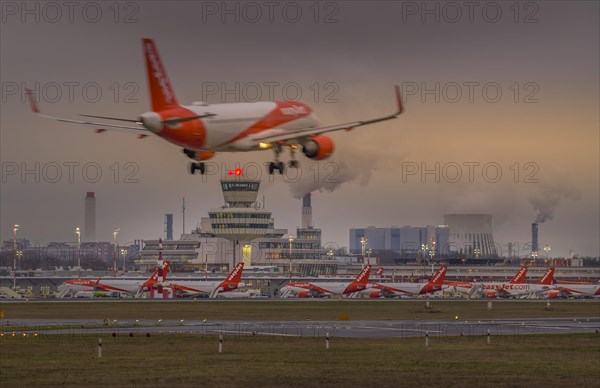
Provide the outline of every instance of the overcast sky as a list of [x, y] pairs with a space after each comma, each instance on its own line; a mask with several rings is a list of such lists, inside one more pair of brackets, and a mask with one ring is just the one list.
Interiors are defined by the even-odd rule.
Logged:
[[97, 239], [111, 240], [114, 226], [121, 227], [120, 242], [158, 238], [164, 234], [163, 213], [175, 213], [175, 235], [181, 232], [181, 198], [186, 196], [188, 230], [222, 201], [218, 183], [220, 173], [239, 164], [250, 170], [272, 159], [271, 151], [219, 155], [211, 161], [218, 173], [204, 178], [187, 174], [188, 160], [177, 147], [155, 136], [140, 140], [131, 134], [113, 133], [96, 134], [89, 128], [46, 120], [31, 114], [25, 98], [25, 86], [35, 89], [43, 113], [70, 118], [82, 113], [134, 118], [149, 109], [140, 38], [154, 38], [180, 104], [203, 100], [210, 103], [296, 98], [311, 105], [323, 123], [339, 123], [394, 112], [393, 84], [402, 85], [406, 110], [399, 119], [332, 135], [337, 149], [331, 159], [317, 162], [300, 157], [302, 178], [297, 181], [295, 170], [270, 180], [262, 168], [262, 191], [279, 227], [294, 229], [301, 224], [299, 196], [313, 189], [314, 225], [323, 229], [324, 241], [347, 247], [349, 227], [442, 224], [445, 212], [493, 213], [495, 240], [505, 248], [509, 241], [523, 249], [530, 241], [530, 224], [538, 215], [546, 220], [540, 226], [540, 245], [550, 244], [552, 255], [567, 255], [571, 249], [580, 254], [598, 256], [600, 228], [599, 189], [599, 4], [591, 1], [479, 2], [471, 7], [461, 2], [276, 2], [272, 3], [171, 1], [99, 2], [1, 2], [0, 73], [2, 84], [0, 147], [2, 165], [0, 239], [12, 238], [12, 224], [21, 224], [19, 235], [38, 243], [75, 240], [75, 226], [82, 227], [85, 191], [97, 192]]

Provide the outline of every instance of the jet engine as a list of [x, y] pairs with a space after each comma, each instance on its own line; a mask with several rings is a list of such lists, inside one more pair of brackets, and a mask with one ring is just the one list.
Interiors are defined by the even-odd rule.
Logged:
[[327, 158], [333, 153], [334, 149], [334, 144], [332, 140], [328, 137], [324, 135], [319, 135], [312, 138], [302, 144], [302, 151], [306, 157], [315, 160], [322, 160]]

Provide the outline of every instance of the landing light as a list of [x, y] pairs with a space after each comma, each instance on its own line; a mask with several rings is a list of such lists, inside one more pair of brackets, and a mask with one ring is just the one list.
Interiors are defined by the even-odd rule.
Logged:
[[241, 176], [243, 171], [242, 170], [241, 168], [236, 168], [236, 169], [228, 171], [228, 175], [232, 175]]

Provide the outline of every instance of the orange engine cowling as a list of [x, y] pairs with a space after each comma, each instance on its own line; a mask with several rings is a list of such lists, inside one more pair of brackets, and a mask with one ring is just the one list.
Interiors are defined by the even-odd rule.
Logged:
[[550, 299], [555, 299], [559, 297], [560, 295], [561, 294], [557, 291], [550, 291], [548, 292], [547, 293], [547, 298]]
[[308, 298], [309, 296], [309, 292], [307, 291], [300, 291], [302, 292], [298, 292], [298, 297], [301, 298]]
[[369, 296], [371, 298], [379, 298], [381, 296], [379, 292], [373, 292], [375, 291], [371, 292], [370, 291]]
[[215, 152], [207, 151], [202, 151], [200, 152], [196, 152], [195, 155], [194, 159], [198, 161], [202, 161], [207, 160], [211, 158], [215, 155]]
[[311, 159], [316, 160], [322, 160], [327, 158], [333, 153], [334, 149], [334, 144], [332, 140], [328, 137], [324, 135], [320, 135], [314, 137], [303, 143], [303, 147], [302, 150], [305, 156]]
[[487, 298], [496, 298], [496, 292], [488, 292], [485, 294]]

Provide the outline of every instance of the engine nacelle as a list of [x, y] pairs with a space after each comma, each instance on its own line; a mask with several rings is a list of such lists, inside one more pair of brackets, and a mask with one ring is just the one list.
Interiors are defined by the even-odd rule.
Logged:
[[302, 144], [302, 151], [306, 157], [315, 160], [322, 160], [327, 158], [333, 153], [334, 149], [334, 144], [332, 140], [328, 137], [324, 135], [320, 135], [314, 137]]
[[369, 295], [370, 298], [379, 298], [381, 296], [380, 293], [381, 292], [370, 292]]
[[551, 291], [547, 292], [547, 298], [550, 299], [557, 299], [560, 295], [560, 293], [556, 291]]
[[298, 297], [301, 298], [308, 298], [309, 296], [309, 292], [307, 291], [302, 291], [298, 292]]
[[487, 297], [485, 298], [496, 298], [496, 292], [486, 292], [485, 296]]
[[183, 149], [183, 153], [190, 158], [195, 160], [198, 161], [202, 161], [207, 160], [211, 158], [215, 155], [215, 152], [209, 151], [201, 151], [199, 152], [188, 149]]

